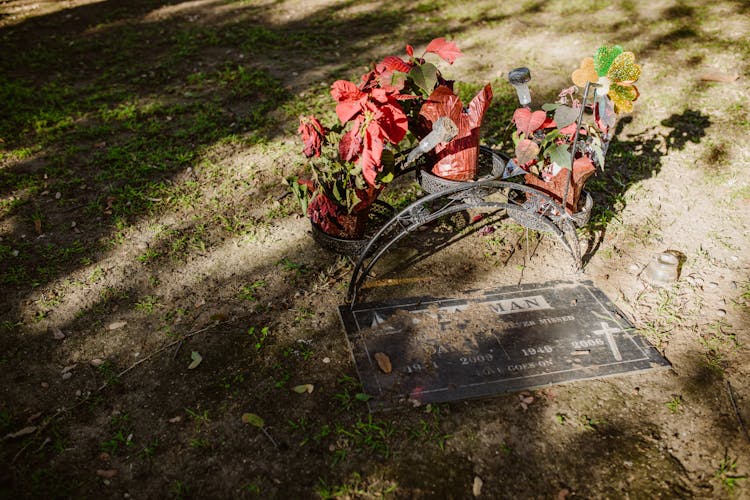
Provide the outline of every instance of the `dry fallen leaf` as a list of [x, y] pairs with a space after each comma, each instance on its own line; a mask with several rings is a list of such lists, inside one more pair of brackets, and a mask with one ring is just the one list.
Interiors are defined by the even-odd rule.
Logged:
[[11, 439], [24, 436], [33, 433], [38, 428], [35, 426], [28, 426], [14, 433], [7, 434], [4, 439]]
[[63, 374], [67, 373], [71, 371], [78, 366], [76, 365], [78, 364], [71, 364], [73, 365], [69, 365], [63, 368], [61, 372]]
[[520, 401], [521, 407], [522, 405], [523, 410], [527, 410], [528, 406], [532, 404], [535, 400], [533, 396], [528, 393], [524, 392], [519, 395]]
[[117, 321], [119, 322], [114, 322], [109, 324], [108, 327], [109, 330], [115, 330], [123, 327], [127, 325], [127, 321]]
[[717, 71], [710, 71], [701, 75], [700, 79], [704, 81], [709, 81], [726, 83], [730, 83], [735, 81], [739, 79], [740, 75], [736, 73], [732, 74], [725, 73]]
[[37, 234], [42, 234], [42, 229], [41, 220], [39, 219], [35, 219], [34, 222], [35, 230]]
[[117, 475], [117, 470], [113, 469], [105, 470], [99, 469], [96, 471], [96, 475], [103, 478], [107, 479], [111, 479]]
[[483, 484], [482, 480], [479, 476], [475, 476], [472, 489], [473, 496], [476, 497], [480, 496]]
[[247, 423], [252, 425], [256, 427], [263, 428], [264, 426], [264, 422], [263, 418], [253, 413], [244, 413], [241, 418], [243, 423]]
[[392, 372], [392, 365], [390, 359], [386, 354], [381, 352], [374, 353], [374, 358], [377, 363], [380, 370], [387, 374]]
[[315, 387], [311, 384], [301, 384], [303, 385], [298, 385], [292, 388], [293, 391], [299, 394], [302, 394], [306, 392], [308, 393], [312, 393]]

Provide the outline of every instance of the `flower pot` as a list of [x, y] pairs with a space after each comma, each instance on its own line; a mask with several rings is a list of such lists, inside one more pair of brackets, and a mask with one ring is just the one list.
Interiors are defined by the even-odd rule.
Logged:
[[[565, 208], [568, 213], [573, 214], [579, 212], [582, 207], [580, 206], [581, 196], [585, 182], [596, 170], [593, 164], [587, 164], [582, 166], [578, 165], [574, 165], [570, 179], [570, 186], [565, 204]], [[524, 176], [525, 185], [532, 187], [545, 194], [562, 204], [562, 198], [563, 198], [568, 177], [568, 170], [562, 169], [553, 177], [548, 182], [534, 174], [529, 173]]]
[[357, 213], [355, 217], [349, 216], [338, 222], [343, 227], [351, 228], [351, 230], [341, 230], [337, 224], [328, 224], [325, 232], [322, 227], [311, 219], [313, 238], [320, 246], [332, 252], [344, 255], [354, 256], [358, 255], [365, 249], [373, 235], [394, 215], [395, 211], [391, 205], [376, 199], [366, 212]]
[[431, 170], [433, 174], [444, 179], [461, 182], [471, 181], [476, 178], [479, 153], [479, 143], [480, 127], [485, 113], [492, 99], [492, 90], [490, 85], [486, 85], [472, 100], [466, 110], [457, 96], [450, 87], [440, 86], [431, 94], [429, 99], [423, 106], [419, 113], [430, 123], [434, 124], [442, 117], [447, 117], [455, 124], [457, 131], [455, 138], [448, 142], [439, 144], [434, 149], [436, 160]]

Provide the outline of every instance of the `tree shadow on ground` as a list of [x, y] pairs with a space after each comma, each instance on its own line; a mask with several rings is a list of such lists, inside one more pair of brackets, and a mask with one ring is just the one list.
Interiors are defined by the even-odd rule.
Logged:
[[[279, 138], [286, 119], [268, 108], [287, 105], [299, 110], [291, 92], [308, 75], [325, 79], [348, 76], [355, 63], [369, 63], [368, 40], [383, 41], [430, 5], [401, 8], [396, 2], [383, 3], [386, 12], [337, 18], [337, 10], [357, 3], [333, 4], [287, 24], [263, 22], [275, 5], [242, 7], [245, 17], [225, 14], [220, 28], [208, 28], [189, 19], [223, 3], [189, 3], [179, 17], [129, 22], [133, 18], [179, 2], [109, 2], [93, 3], [3, 29], [3, 74], [15, 79], [29, 73], [28, 88], [9, 87], [26, 119], [6, 122], [8, 130], [19, 127], [4, 146], [29, 155], [2, 169], [1, 194], [20, 191], [22, 198], [4, 213], [3, 241], [23, 250], [20, 261], [3, 252], [2, 272], [21, 283], [5, 282], [2, 316], [15, 324], [34, 291], [106, 258], [125, 258], [115, 250], [129, 234], [122, 229], [166, 212], [180, 223], [160, 221], [178, 232], [150, 236], [139, 251], [143, 266], [125, 266], [120, 285], [73, 307], [81, 313], [57, 325], [67, 336], [63, 343], [19, 327], [3, 332], [3, 390], [11, 407], [0, 407], [0, 436], [43, 423], [61, 407], [67, 410], [37, 433], [3, 441], [2, 492], [10, 497], [111, 496], [165, 497], [311, 497], [313, 491], [352, 495], [389, 491], [395, 477], [406, 496], [468, 497], [474, 474], [485, 474], [487, 496], [555, 494], [566, 484], [595, 496], [601, 491], [589, 482], [589, 462], [597, 462], [597, 478], [625, 477], [625, 469], [607, 472], [602, 455], [628, 460], [635, 446], [663, 462], [663, 446], [639, 438], [638, 429], [605, 427], [601, 438], [591, 439], [591, 430], [555, 454], [564, 462], [572, 449], [583, 449], [580, 467], [557, 468], [543, 452], [550, 433], [549, 418], [520, 409], [515, 393], [484, 402], [460, 403], [368, 416], [335, 309], [343, 296], [329, 290], [342, 286], [344, 265], [331, 265], [331, 256], [297, 241], [273, 255], [220, 262], [237, 268], [223, 275], [214, 270], [202, 278], [208, 303], [201, 304], [184, 272], [192, 263], [169, 255], [174, 242], [200, 233], [188, 198], [183, 212], [166, 199], [195, 194], [203, 201], [212, 197], [189, 186], [226, 174], [203, 166], [199, 150], [220, 143], [238, 149]], [[217, 252], [242, 239], [243, 222], [227, 221], [247, 201], [242, 194], [214, 211], [199, 254]], [[278, 174], [256, 179], [258, 199], [282, 194]], [[471, 258], [451, 262], [456, 286], [473, 282]], [[462, 30], [433, 23], [419, 31], [416, 42]], [[135, 363], [185, 334], [217, 325], [140, 363]], [[57, 266], [32, 270], [26, 277], [9, 271], [42, 259]], [[160, 294], [171, 284], [166, 310], [141, 299]], [[20, 234], [34, 235], [36, 219], [47, 236], [26, 247]], [[251, 412], [265, 418], [265, 432], [240, 418]], [[59, 235], [73, 217], [82, 233]], [[271, 59], [289, 61], [278, 73], [264, 65]], [[193, 350], [203, 355], [202, 365], [188, 371]], [[314, 393], [297, 394], [291, 386], [313, 383]], [[109, 330], [110, 321], [126, 319], [129, 325]], [[266, 88], [291, 87], [278, 95]], [[342, 55], [330, 50], [339, 40]], [[603, 391], [588, 391], [592, 402]], [[115, 241], [100, 247], [102, 236]], [[640, 415], [647, 427], [649, 409]], [[235, 253], [252, 251], [239, 244]], [[311, 91], [305, 99], [326, 93]]]
[[706, 134], [706, 130], [711, 126], [711, 119], [700, 111], [688, 109], [681, 113], [673, 115], [662, 121], [659, 128], [654, 127], [624, 140], [620, 138], [624, 126], [631, 122], [633, 118], [627, 117], [618, 122], [616, 131], [607, 151], [605, 170], [586, 183], [594, 199], [591, 219], [587, 227], [596, 234], [595, 238], [589, 240], [589, 247], [582, 258], [585, 265], [596, 252], [604, 239], [609, 223], [619, 219], [619, 214], [625, 209], [627, 202], [626, 193], [641, 181], [657, 176], [662, 168], [662, 157], [671, 152], [684, 149], [688, 142], [699, 143]]

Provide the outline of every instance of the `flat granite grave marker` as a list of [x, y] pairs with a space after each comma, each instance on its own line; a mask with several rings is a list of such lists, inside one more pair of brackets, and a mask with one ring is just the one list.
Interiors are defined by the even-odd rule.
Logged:
[[[461, 299], [423, 297], [402, 299], [385, 303], [341, 306], [339, 311], [365, 392], [374, 397], [368, 402], [370, 410], [390, 408], [398, 404], [444, 402], [485, 396], [578, 380], [595, 378], [671, 366], [657, 350], [638, 334], [633, 326], [606, 296], [590, 282], [557, 282], [506, 287], [483, 291]], [[377, 353], [385, 354], [392, 369], [387, 374], [374, 358]]]

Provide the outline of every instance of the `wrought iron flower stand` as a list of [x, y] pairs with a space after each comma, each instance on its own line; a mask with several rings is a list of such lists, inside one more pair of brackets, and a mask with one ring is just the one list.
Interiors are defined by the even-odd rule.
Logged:
[[[491, 168], [491, 172], [475, 182], [462, 182], [448, 181], [419, 170], [417, 174], [423, 188], [428, 194], [403, 209], [382, 226], [362, 250], [356, 263], [348, 289], [347, 300], [352, 305], [356, 303], [360, 290], [376, 263], [397, 243], [420, 228], [448, 215], [472, 209], [487, 212], [503, 212], [513, 221], [526, 228], [551, 234], [558, 240], [573, 259], [577, 270], [581, 268], [581, 251], [576, 229], [586, 222], [587, 218], [581, 219], [579, 214], [569, 215], [558, 202], [534, 188], [515, 182], [502, 180], [506, 173], [506, 161], [501, 154], [482, 146], [480, 161]], [[584, 211], [590, 212], [592, 203], [591, 198], [587, 195]]]

